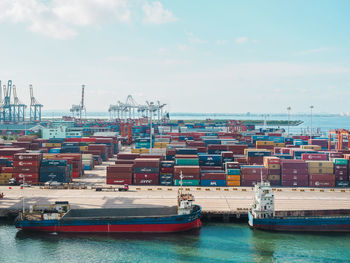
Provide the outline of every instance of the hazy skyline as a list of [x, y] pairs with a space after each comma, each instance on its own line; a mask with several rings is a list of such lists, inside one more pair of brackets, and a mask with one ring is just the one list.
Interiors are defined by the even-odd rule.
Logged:
[[309, 105], [315, 105], [314, 112], [327, 112], [332, 113], [349, 112], [350, 82], [349, 42], [350, 34], [349, 1], [271, 1], [238, 1], [230, 0], [214, 1], [196, 0], [190, 1], [110, 0], [0, 0], [0, 31], [2, 36], [0, 43], [0, 80], [4, 83], [10, 78], [16, 86], [19, 99], [29, 105], [29, 84], [33, 84], [35, 97], [43, 104], [45, 110], [68, 110], [72, 105], [80, 102], [82, 84], [87, 85], [85, 98], [87, 111], [107, 111], [110, 104], [125, 100], [128, 94], [132, 94], [138, 103], [142, 103], [146, 100], [159, 100], [168, 104], [169, 112], [219, 112], [223, 113], [266, 112], [277, 113], [286, 111], [287, 106], [291, 106], [293, 112], [309, 112]]

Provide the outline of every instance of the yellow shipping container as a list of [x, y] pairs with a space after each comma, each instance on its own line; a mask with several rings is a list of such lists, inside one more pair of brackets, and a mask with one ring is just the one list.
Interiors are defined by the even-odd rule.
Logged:
[[241, 176], [239, 175], [227, 175], [226, 179], [232, 181], [240, 181]]
[[321, 146], [317, 145], [302, 145], [301, 148], [304, 149], [314, 150], [319, 151], [321, 150]]
[[332, 168], [332, 170], [334, 166], [333, 162], [329, 161], [305, 161], [308, 163], [308, 167], [311, 168]]
[[267, 167], [265, 168], [272, 169], [280, 169], [280, 167], [281, 169], [280, 164], [268, 164], [263, 166]]
[[326, 168], [326, 167], [321, 168], [317, 167], [318, 168], [314, 167], [309, 167], [308, 169], [308, 173], [311, 174], [333, 174], [333, 168], [329, 167]]
[[155, 142], [154, 144], [154, 148], [166, 148], [168, 144], [167, 142]]
[[12, 173], [1, 173], [0, 176], [0, 180], [7, 180], [12, 178], [13, 177]]
[[274, 142], [272, 141], [256, 141], [256, 146], [257, 146], [260, 145], [258, 146], [265, 145], [274, 145]]
[[88, 151], [88, 146], [80, 146], [80, 151]]
[[228, 180], [226, 183], [227, 186], [240, 186], [240, 181]]
[[145, 153], [149, 153], [149, 149], [145, 148], [141, 148], [139, 149], [131, 149], [131, 153], [142, 153], [140, 154]]
[[45, 143], [45, 147], [56, 148], [60, 148], [61, 147], [61, 143]]
[[274, 146], [277, 147], [285, 147], [285, 143], [274, 143]]
[[43, 158], [50, 159], [54, 158], [58, 155], [57, 154], [47, 153], [43, 153]]
[[268, 180], [275, 181], [280, 180], [280, 175], [268, 175]]
[[6, 180], [0, 179], [0, 185], [8, 185], [9, 184], [9, 180], [8, 179]]

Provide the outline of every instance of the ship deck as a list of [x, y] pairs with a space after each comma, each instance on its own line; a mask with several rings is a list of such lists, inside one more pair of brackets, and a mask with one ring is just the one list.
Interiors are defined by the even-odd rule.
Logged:
[[153, 207], [143, 208], [142, 207], [136, 208], [109, 208], [87, 209], [72, 209], [63, 216], [62, 220], [87, 219], [87, 218], [92, 219], [101, 218], [99, 219], [106, 218], [125, 218], [148, 217], [162, 217], [177, 216], [177, 206], [165, 207], [157, 207], [151, 208]]

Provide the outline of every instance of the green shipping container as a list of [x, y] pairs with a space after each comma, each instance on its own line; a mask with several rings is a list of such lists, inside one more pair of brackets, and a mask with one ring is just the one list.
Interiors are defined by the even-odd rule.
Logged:
[[226, 171], [227, 175], [240, 175], [240, 169], [227, 169]]
[[[182, 183], [183, 186], [199, 186], [200, 180], [183, 180]], [[174, 180], [174, 185], [176, 186], [180, 186], [180, 180]]]
[[346, 165], [348, 164], [348, 160], [343, 158], [337, 158], [333, 159], [334, 164], [337, 165]]
[[199, 159], [192, 159], [188, 158], [190, 159], [175, 159], [175, 164], [178, 165], [191, 165], [191, 166], [193, 165], [198, 166], [199, 164]]

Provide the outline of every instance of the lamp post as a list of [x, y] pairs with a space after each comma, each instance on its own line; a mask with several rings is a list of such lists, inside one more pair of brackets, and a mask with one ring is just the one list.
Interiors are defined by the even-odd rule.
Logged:
[[314, 107], [312, 104], [310, 107], [310, 139], [312, 139], [312, 111]]
[[155, 106], [154, 102], [149, 102], [147, 101], [148, 110], [150, 114], [150, 153], [152, 153], [152, 139], [153, 141], [152, 134], [153, 136], [152, 129], [152, 117], [153, 113], [156, 109], [156, 104]]
[[287, 107], [288, 115], [288, 129], [287, 136], [289, 136], [290, 122], [290, 115], [291, 107], [289, 107], [291, 106]]

